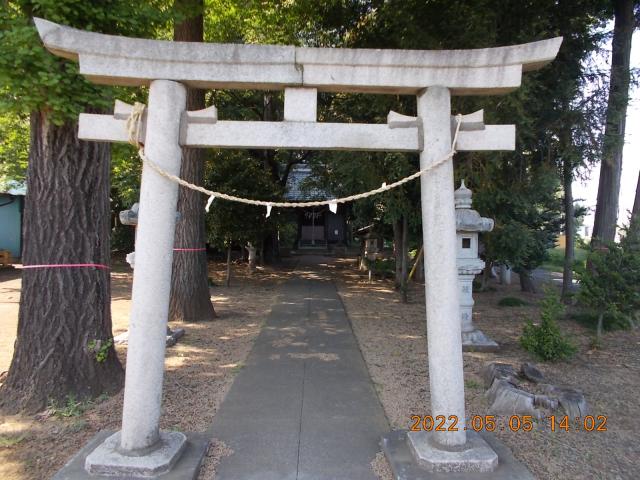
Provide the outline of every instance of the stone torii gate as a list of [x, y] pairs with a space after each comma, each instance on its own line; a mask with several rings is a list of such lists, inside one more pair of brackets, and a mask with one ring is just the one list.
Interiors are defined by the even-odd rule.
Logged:
[[[440, 51], [340, 49], [279, 46], [183, 43], [129, 38], [85, 32], [40, 19], [34, 19], [42, 41], [52, 53], [79, 62], [80, 73], [97, 84], [149, 86], [148, 106], [138, 140], [145, 145], [146, 156], [169, 174], [180, 175], [181, 147], [265, 149], [269, 148], [419, 152], [421, 170], [450, 152], [452, 139], [451, 95], [492, 95], [508, 93], [520, 86], [522, 72], [540, 68], [555, 58], [562, 40], [557, 38], [516, 46], [484, 49]], [[165, 346], [178, 185], [145, 164], [142, 173], [139, 215], [122, 425], [121, 431], [108, 438], [86, 457], [85, 469], [92, 474], [131, 476], [157, 475], [171, 470], [185, 448], [186, 436], [180, 432], [159, 432]], [[466, 424], [456, 252], [456, 225], [452, 160], [421, 176], [422, 223], [425, 255], [428, 355], [432, 417], [443, 415], [447, 420], [446, 427]], [[491, 471], [498, 465], [498, 456], [482, 438], [464, 429], [408, 435], [408, 444], [417, 461], [432, 471]], [[254, 89], [285, 90], [284, 122], [219, 121], [215, 107], [195, 112], [185, 112], [186, 87], [213, 89]], [[387, 124], [317, 123], [317, 91], [417, 95], [417, 119], [391, 113]], [[515, 149], [515, 125], [484, 125], [481, 112], [463, 117], [456, 147], [457, 151], [510, 150]], [[126, 124], [132, 108], [117, 102], [114, 115], [81, 114], [78, 138], [97, 141], [124, 142], [129, 140]]]

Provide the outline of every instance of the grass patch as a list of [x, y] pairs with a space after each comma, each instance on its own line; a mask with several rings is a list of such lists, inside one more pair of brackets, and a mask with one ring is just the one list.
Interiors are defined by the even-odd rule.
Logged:
[[[564, 268], [564, 248], [556, 247], [551, 249], [547, 250], [547, 260], [542, 264], [542, 268], [549, 271], [560, 273], [562, 273]], [[580, 265], [584, 266], [585, 264], [588, 251], [582, 248], [576, 247], [574, 252], [575, 256], [574, 265], [574, 270], [576, 265]]]
[[478, 389], [482, 387], [482, 385], [478, 382], [472, 379], [468, 379], [470, 380], [465, 380], [465, 388], [472, 389]]
[[233, 367], [232, 366], [231, 372], [235, 375], [241, 371], [245, 366], [244, 363], [241, 362], [239, 363]]
[[95, 400], [94, 403], [98, 404], [103, 402], [109, 399], [109, 395], [105, 393], [101, 393]]
[[530, 304], [529, 303], [519, 298], [515, 297], [504, 297], [498, 301], [498, 306], [505, 307], [516, 307], [527, 306]]
[[93, 405], [92, 401], [81, 401], [76, 399], [75, 395], [71, 394], [68, 395], [64, 404], [59, 404], [54, 400], [50, 401], [48, 409], [53, 415], [59, 418], [64, 418], [77, 417], [81, 415]]
[[24, 433], [23, 434], [13, 435], [0, 435], [0, 448], [9, 448], [19, 444], [29, 436]]

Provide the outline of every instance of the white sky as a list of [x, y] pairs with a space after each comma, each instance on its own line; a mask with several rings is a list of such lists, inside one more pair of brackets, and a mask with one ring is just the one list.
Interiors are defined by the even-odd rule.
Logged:
[[[628, 211], [632, 210], [640, 166], [640, 89], [636, 89], [631, 92], [632, 99], [628, 108], [623, 155], [622, 173], [619, 206], [618, 224], [626, 223], [628, 218]], [[590, 207], [590, 212], [585, 219], [584, 225], [589, 227], [589, 235], [591, 234], [593, 223], [593, 213], [596, 205], [599, 175], [599, 165], [590, 172], [589, 179], [585, 182], [575, 181], [573, 185], [574, 191], [574, 198], [582, 200], [578, 203]], [[633, 35], [631, 57], [631, 68], [640, 68], [640, 31], [636, 31]]]

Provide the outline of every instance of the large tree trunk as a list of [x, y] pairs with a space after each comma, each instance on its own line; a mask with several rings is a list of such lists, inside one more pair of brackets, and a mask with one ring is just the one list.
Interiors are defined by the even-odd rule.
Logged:
[[603, 153], [601, 165], [593, 234], [593, 239], [597, 244], [603, 242], [612, 242], [615, 238], [619, 204], [619, 196], [623, 149], [625, 134], [626, 113], [629, 100], [630, 66], [631, 43], [635, 22], [633, 9], [635, 0], [614, 0], [615, 23], [612, 44], [612, 51], [611, 70]]
[[640, 241], [640, 173], [639, 173], [637, 185], [636, 190], [635, 198], [631, 215], [629, 227], [629, 234], [635, 243], [636, 242]]
[[565, 252], [563, 270], [563, 274], [562, 297], [565, 302], [568, 302], [573, 291], [573, 268], [575, 257], [575, 220], [572, 187], [573, 176], [572, 171], [572, 166], [568, 157], [563, 160], [563, 178], [564, 200], [565, 228]]
[[[205, 226], [204, 209], [205, 199], [201, 193], [180, 186], [177, 209], [180, 215], [176, 225], [175, 244], [176, 250], [173, 257], [171, 293], [169, 312], [169, 320], [191, 322], [212, 320], [216, 315], [210, 296], [208, 281], [207, 257], [205, 248]], [[202, 0], [183, 0], [180, 2], [176, 1], [176, 6], [193, 6], [199, 14], [175, 25], [174, 36], [175, 41], [188, 41], [199, 42], [203, 41], [203, 29]], [[202, 185], [204, 177], [204, 149], [183, 148], [181, 171], [180, 176], [191, 184]], [[197, 110], [205, 108], [204, 90], [188, 88], [187, 97], [187, 110]]]
[[632, 219], [640, 219], [640, 172], [639, 172], [636, 190], [634, 202], [632, 212]]
[[[17, 338], [11, 366], [6, 380], [0, 391], [0, 403], [5, 411], [38, 411], [51, 399], [62, 403], [68, 395], [85, 398], [116, 391], [122, 386], [123, 370], [112, 345], [112, 330], [110, 310], [110, 270], [93, 267], [63, 268], [36, 268], [23, 270]], [[48, 122], [46, 114], [38, 111], [31, 116], [31, 140], [24, 217], [23, 265], [109, 264], [110, 244], [109, 184], [110, 152], [108, 144], [79, 141], [76, 136], [77, 124], [72, 123], [56, 126]], [[107, 355], [102, 362], [96, 359], [97, 350]]]

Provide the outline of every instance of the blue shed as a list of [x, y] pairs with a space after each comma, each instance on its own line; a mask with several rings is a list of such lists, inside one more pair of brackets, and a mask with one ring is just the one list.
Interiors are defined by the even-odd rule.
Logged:
[[7, 191], [0, 192], [0, 250], [9, 250], [13, 258], [20, 258], [22, 250], [22, 219], [25, 191], [18, 189], [11, 189]]

